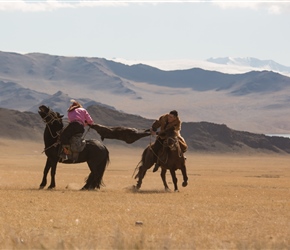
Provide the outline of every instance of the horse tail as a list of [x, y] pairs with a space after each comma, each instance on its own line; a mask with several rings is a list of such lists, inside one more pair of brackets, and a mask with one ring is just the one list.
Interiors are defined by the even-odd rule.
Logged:
[[137, 178], [143, 178], [145, 175], [147, 170], [153, 165], [154, 161], [154, 156], [152, 152], [151, 146], [150, 145], [146, 147], [142, 154], [141, 160], [137, 165], [133, 174], [133, 176], [135, 172], [138, 168], [138, 172], [135, 176], [135, 180]]
[[[134, 179], [138, 178], [140, 170], [140, 169], [142, 166], [142, 159], [137, 165], [133, 173], [132, 178], [135, 174], [135, 176]], [[137, 172], [136, 176], [135, 173], [137, 170], [138, 168], [138, 174]]]
[[[97, 155], [98, 161], [99, 161], [97, 165], [94, 164], [96, 164], [95, 162], [91, 162], [89, 163], [91, 171], [91, 172], [86, 181], [86, 183], [85, 187], [88, 189], [93, 189], [98, 188], [98, 189], [102, 186], [104, 186], [103, 180], [103, 176], [106, 169], [110, 161], [109, 152], [105, 145], [101, 145], [103, 146], [99, 148], [100, 150]], [[93, 165], [93, 169], [92, 167]]]
[[142, 169], [143, 163], [144, 163], [147, 151], [147, 149], [150, 147], [146, 147], [143, 152], [141, 158], [140, 162], [138, 163], [134, 171], [132, 176], [134, 176], [134, 175], [138, 168], [138, 171], [134, 178], [135, 179], [139, 177], [140, 177], [140, 170]]

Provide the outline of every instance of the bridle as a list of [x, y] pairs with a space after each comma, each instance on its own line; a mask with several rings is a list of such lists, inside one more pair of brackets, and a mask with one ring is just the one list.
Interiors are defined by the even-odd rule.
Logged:
[[164, 146], [168, 147], [170, 150], [176, 150], [177, 146], [177, 143], [178, 141], [176, 137], [168, 137], [164, 142]]
[[[52, 131], [51, 130], [50, 125], [51, 125], [56, 121], [60, 123], [61, 123], [62, 119], [62, 118], [57, 116], [50, 108], [49, 110], [45, 117], [42, 118], [42, 119], [46, 125], [50, 133], [51, 137], [55, 139], [56, 138], [60, 135], [62, 129], [58, 131], [56, 131], [56, 135], [53, 135]], [[48, 118], [50, 119], [47, 119]]]
[[[163, 142], [163, 148], [169, 148], [170, 151], [173, 151], [178, 150], [178, 156], [181, 157], [182, 157], [182, 153], [181, 149], [179, 145], [179, 141], [177, 136], [168, 136]], [[151, 140], [150, 142], [150, 149], [160, 162], [167, 163], [168, 159], [168, 155], [167, 153], [165, 161], [161, 160], [159, 156], [157, 155], [156, 154], [152, 148], [151, 144]]]
[[[60, 122], [61, 120], [62, 119], [58, 117], [55, 113], [56, 112], [53, 112], [50, 108], [46, 116], [41, 119], [45, 122], [43, 123], [50, 124], [51, 124], [55, 121], [56, 121]], [[50, 120], [47, 121], [47, 118], [50, 117]]]
[[181, 149], [179, 145], [179, 141], [177, 136], [173, 136], [175, 137], [167, 137], [167, 138], [164, 142], [164, 147], [168, 147], [171, 151], [178, 150], [178, 154], [180, 158], [182, 155]]
[[[59, 131], [56, 131], [56, 135], [53, 135], [53, 131], [52, 133], [50, 126], [56, 121], [59, 123], [63, 122], [62, 121], [62, 118], [57, 116], [57, 114], [50, 109], [49, 110], [46, 115], [46, 116], [42, 118], [43, 121], [46, 125], [50, 134], [53, 139], [58, 138], [62, 130], [61, 128]], [[41, 153], [43, 153], [47, 150], [53, 147], [55, 147], [59, 144], [60, 144], [59, 140], [58, 140], [50, 146], [46, 148], [43, 149], [45, 150]], [[43, 111], [42, 111], [43, 113], [45, 112]]]

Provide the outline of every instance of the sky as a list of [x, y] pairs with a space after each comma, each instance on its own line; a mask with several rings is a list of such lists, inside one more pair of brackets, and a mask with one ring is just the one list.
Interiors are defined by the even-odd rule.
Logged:
[[107, 0], [101, 1], [35, 1], [17, 1], [13, 0], [7, 1], [0, 0], [0, 28], [1, 32], [0, 45], [0, 51], [22, 53], [39, 52], [53, 55], [68, 56], [96, 57], [109, 59], [118, 58], [141, 61], [168, 60], [205, 60], [211, 57], [252, 57], [264, 60], [273, 60], [285, 66], [290, 66], [290, 34], [289, 30], [290, 18], [290, 1], [148, 1], [111, 1]]

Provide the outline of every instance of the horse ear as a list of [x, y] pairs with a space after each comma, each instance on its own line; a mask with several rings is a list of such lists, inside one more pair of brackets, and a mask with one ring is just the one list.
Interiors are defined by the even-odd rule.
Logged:
[[57, 117], [59, 118], [63, 118], [64, 115], [60, 115], [60, 113], [59, 112], [55, 112], [57, 113]]

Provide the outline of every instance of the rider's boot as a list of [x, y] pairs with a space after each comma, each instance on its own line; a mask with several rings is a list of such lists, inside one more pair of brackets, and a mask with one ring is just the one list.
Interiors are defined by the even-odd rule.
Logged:
[[63, 150], [64, 154], [69, 155], [72, 153], [71, 150], [71, 149], [70, 145], [63, 145]]
[[70, 145], [62, 145], [62, 151], [60, 155], [60, 158], [62, 158], [62, 161], [68, 160], [69, 159], [69, 155], [71, 155], [71, 152]]

